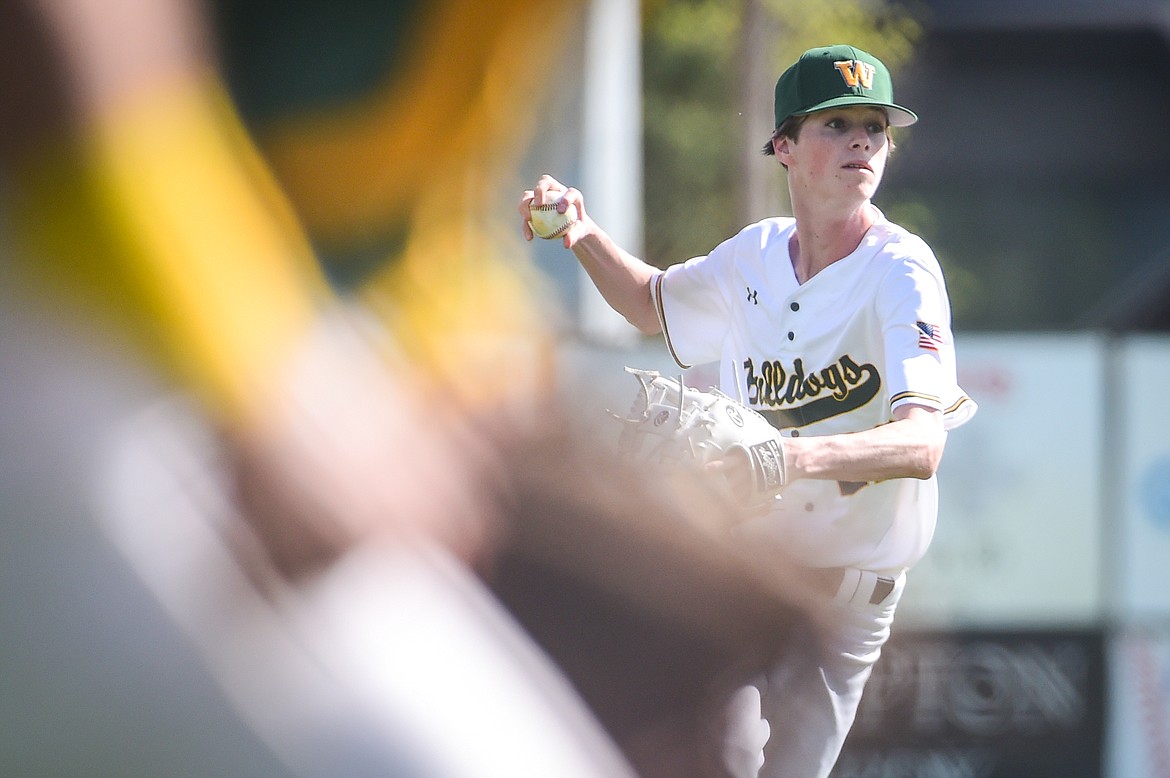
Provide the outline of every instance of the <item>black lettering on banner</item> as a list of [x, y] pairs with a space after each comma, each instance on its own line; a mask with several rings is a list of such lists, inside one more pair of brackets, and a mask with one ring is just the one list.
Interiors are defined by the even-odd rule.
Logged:
[[869, 682], [854, 725], [832, 778], [880, 778], [884, 776], [928, 776], [942, 778], [1069, 778], [1101, 778], [1103, 766], [1105, 691], [1104, 635], [1101, 630], [973, 631], [938, 633], [898, 632], [887, 644]]

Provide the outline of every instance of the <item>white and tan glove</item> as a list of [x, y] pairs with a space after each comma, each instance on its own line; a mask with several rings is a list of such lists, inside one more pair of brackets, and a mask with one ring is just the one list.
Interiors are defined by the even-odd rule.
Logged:
[[680, 378], [666, 377], [657, 372], [626, 367], [639, 383], [639, 389], [628, 417], [616, 416], [624, 425], [618, 441], [619, 451], [628, 458], [656, 465], [702, 467], [712, 462], [729, 459], [739, 452], [746, 458], [752, 476], [746, 494], [737, 495], [750, 509], [765, 507], [778, 497], [786, 484], [782, 436], [763, 416], [714, 388], [704, 391], [685, 386]]

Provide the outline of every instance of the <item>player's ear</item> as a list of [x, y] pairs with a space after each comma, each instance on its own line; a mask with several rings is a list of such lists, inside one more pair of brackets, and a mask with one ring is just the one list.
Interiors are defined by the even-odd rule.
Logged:
[[773, 149], [776, 157], [780, 162], [786, 166], [791, 155], [791, 146], [793, 142], [792, 138], [786, 135], [778, 135], [772, 138]]

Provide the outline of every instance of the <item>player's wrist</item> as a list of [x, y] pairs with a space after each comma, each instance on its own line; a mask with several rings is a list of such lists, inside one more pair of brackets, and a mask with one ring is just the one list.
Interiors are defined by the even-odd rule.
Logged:
[[789, 482], [785, 458], [783, 440], [778, 432], [773, 436], [753, 442], [738, 443], [731, 447], [729, 453], [736, 452], [747, 464], [749, 476], [748, 487], [744, 494], [750, 504], [767, 504], [777, 497]]

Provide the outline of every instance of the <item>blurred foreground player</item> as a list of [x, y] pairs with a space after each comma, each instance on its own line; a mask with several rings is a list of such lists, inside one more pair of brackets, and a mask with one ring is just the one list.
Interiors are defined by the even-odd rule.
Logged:
[[[512, 593], [547, 572], [572, 605], [608, 591], [637, 636], [641, 614], [657, 614], [661, 635], [695, 630], [706, 664], [688, 664], [689, 705], [699, 707], [759, 666], [777, 629], [791, 618], [781, 585], [735, 571], [730, 554], [631, 518], [674, 511], [663, 495], [634, 491], [607, 510], [594, 508], [596, 494], [562, 489], [555, 477], [590, 458], [586, 450], [560, 460], [561, 441], [511, 439], [479, 418], [447, 383], [442, 366], [404, 355], [401, 334], [326, 284], [293, 210], [239, 123], [213, 64], [199, 6], [179, 0], [25, 0], [0, 9], [3, 207], [0, 324], [1, 423], [6, 503], [4, 662], [14, 693], [3, 695], [5, 772], [21, 774], [516, 776], [680, 775], [655, 746], [688, 729], [685, 706], [665, 714], [606, 704], [605, 667], [581, 668], [576, 684], [589, 689], [591, 707], [471, 571], [498, 566], [497, 587]], [[695, 570], [710, 576], [700, 590], [711, 600], [696, 619], [656, 577], [664, 571], [694, 585]], [[624, 549], [639, 540], [652, 562], [627, 578], [610, 574], [618, 541]], [[551, 646], [566, 633], [531, 609], [524, 618]], [[731, 612], [736, 630], [713, 630]], [[494, 10], [518, 19], [521, 3]], [[465, 4], [428, 4], [447, 15]]]

